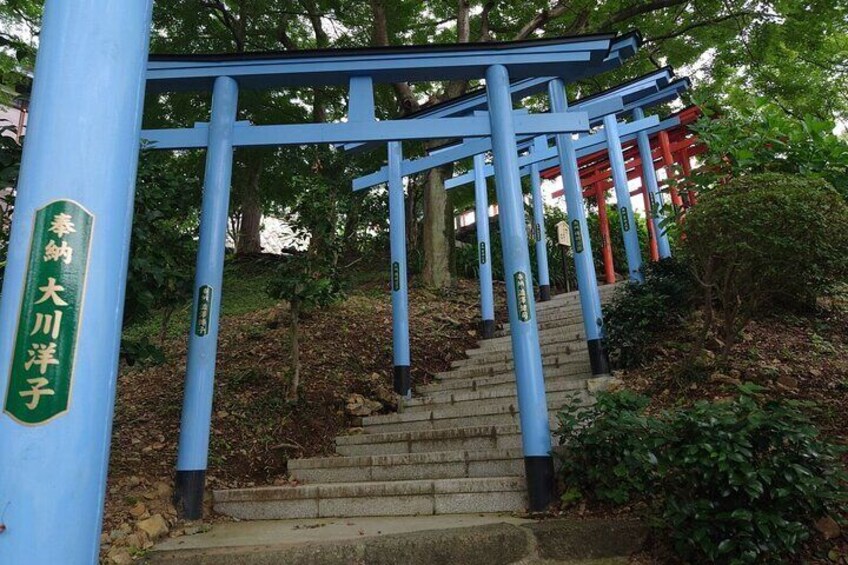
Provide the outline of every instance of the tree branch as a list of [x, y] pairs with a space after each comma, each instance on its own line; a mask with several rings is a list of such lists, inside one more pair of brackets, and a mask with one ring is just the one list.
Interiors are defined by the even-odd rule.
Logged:
[[479, 42], [486, 42], [491, 40], [490, 15], [495, 6], [495, 0], [489, 0], [483, 5], [481, 15], [481, 26], [479, 38]]
[[201, 0], [201, 6], [212, 10], [213, 16], [221, 22], [232, 35], [238, 52], [243, 52], [245, 49], [245, 42], [243, 34], [239, 31], [241, 27], [227, 7], [221, 0]]
[[646, 39], [646, 43], [654, 43], [675, 38], [685, 34], [695, 29], [706, 26], [721, 23], [733, 19], [746, 16], [752, 16], [756, 14], [749, 11], [740, 11], [697, 22], [691, 24], [683, 27], [671, 33]]
[[612, 15], [602, 24], [598, 28], [599, 31], [609, 31], [614, 25], [644, 14], [676, 6], [689, 3], [691, 0], [653, 0], [646, 3], [635, 4], [621, 10]]
[[570, 6], [570, 2], [566, 0], [559, 0], [556, 5], [549, 9], [544, 9], [540, 12], [523, 27], [514, 38], [514, 40], [521, 40], [526, 39], [531, 36], [534, 32], [543, 27], [552, 20], [566, 13]]

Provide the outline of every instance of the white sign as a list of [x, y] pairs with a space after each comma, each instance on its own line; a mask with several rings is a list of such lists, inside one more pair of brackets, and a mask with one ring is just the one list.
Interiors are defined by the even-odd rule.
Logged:
[[568, 223], [566, 221], [562, 221], [557, 223], [557, 231], [558, 243], [563, 246], [570, 247], [571, 243]]

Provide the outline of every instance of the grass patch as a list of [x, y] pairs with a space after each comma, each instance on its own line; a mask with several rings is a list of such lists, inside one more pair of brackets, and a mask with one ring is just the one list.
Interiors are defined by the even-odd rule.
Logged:
[[[225, 263], [222, 302], [222, 317], [237, 316], [272, 307], [277, 302], [268, 296], [266, 288], [274, 275], [275, 263], [265, 260], [239, 260], [228, 257]], [[145, 337], [154, 342], [158, 341], [162, 328], [165, 312], [158, 311], [146, 319], [132, 324], [124, 328], [124, 338], [131, 340], [137, 340]], [[168, 322], [165, 334], [168, 339], [189, 333], [192, 307], [191, 301], [187, 301], [175, 311]]]

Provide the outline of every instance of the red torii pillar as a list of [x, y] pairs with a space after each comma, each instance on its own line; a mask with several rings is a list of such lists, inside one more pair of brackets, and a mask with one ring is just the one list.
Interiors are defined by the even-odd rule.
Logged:
[[667, 182], [673, 206], [677, 209], [683, 208], [683, 202], [677, 190], [673, 185], [673, 181], [675, 176], [673, 168], [674, 162], [669, 137], [667, 131], [661, 131], [658, 134], [663, 160], [667, 175]]
[[[683, 148], [678, 154], [678, 160], [682, 166], [682, 171], [687, 181], [691, 176], [692, 171], [689, 152], [688, 148]], [[687, 197], [689, 206], [694, 206], [697, 202], [697, 192], [690, 187], [692, 186], [687, 184]]]
[[660, 259], [654, 223], [651, 220], [651, 207], [650, 196], [645, 183], [644, 177], [642, 177], [642, 184], [641, 193], [642, 193], [645, 210], [645, 215], [648, 233], [650, 256], [651, 260], [655, 262], [659, 261]]
[[604, 265], [605, 281], [608, 284], [614, 284], [616, 280], [611, 243], [608, 217], [606, 203], [606, 191], [601, 183], [594, 183], [590, 188], [594, 191], [598, 205], [598, 210], [599, 226], [601, 237], [600, 243]]

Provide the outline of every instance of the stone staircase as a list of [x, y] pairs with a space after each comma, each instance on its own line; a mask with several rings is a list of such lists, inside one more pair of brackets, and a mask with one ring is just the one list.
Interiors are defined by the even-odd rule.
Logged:
[[[511, 346], [507, 325], [497, 338], [480, 342], [478, 348], [467, 351], [467, 358], [454, 362], [451, 370], [437, 375], [434, 383], [416, 388], [417, 397], [405, 402], [401, 412], [362, 419], [362, 433], [336, 437], [336, 457], [290, 460], [289, 471], [302, 485], [295, 487], [266, 487], [216, 491], [213, 498], [215, 511], [243, 520], [453, 514], [522, 511], [526, 506], [526, 491]], [[593, 384], [577, 293], [568, 293], [537, 305], [537, 310], [549, 412], [553, 422], [556, 410], [575, 394], [588, 401]], [[613, 287], [601, 287], [602, 301], [610, 297]]]

